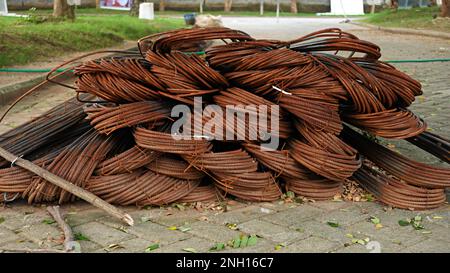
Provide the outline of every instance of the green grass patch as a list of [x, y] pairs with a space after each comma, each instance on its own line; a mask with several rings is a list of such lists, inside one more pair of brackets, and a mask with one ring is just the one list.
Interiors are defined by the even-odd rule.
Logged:
[[144, 36], [159, 32], [170, 30], [176, 28], [184, 27], [184, 21], [181, 19], [167, 18], [159, 18], [152, 21], [140, 20], [138, 18], [125, 15], [93, 16], [84, 16], [78, 16], [75, 21], [44, 22], [37, 24], [28, 22], [22, 18], [0, 17], [0, 67], [25, 64], [34, 61], [40, 61], [52, 57], [74, 52], [80, 52], [87, 51], [114, 46], [126, 40], [136, 40]]
[[386, 10], [379, 13], [369, 15], [362, 21], [364, 22], [381, 26], [388, 27], [414, 28], [415, 29], [427, 29], [441, 31], [450, 31], [450, 20], [441, 18], [435, 19], [432, 18], [439, 14], [439, 7], [429, 7], [427, 8], [418, 8], [404, 9], [396, 11], [390, 10]]

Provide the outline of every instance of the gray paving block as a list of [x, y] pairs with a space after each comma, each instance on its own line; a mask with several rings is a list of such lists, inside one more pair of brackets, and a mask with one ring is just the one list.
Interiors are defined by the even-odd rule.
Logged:
[[260, 219], [280, 225], [289, 226], [298, 226], [305, 222], [305, 221], [310, 219], [319, 217], [321, 214], [326, 213], [321, 209], [317, 208], [307, 204], [306, 204], [293, 208], [274, 214], [263, 217]]
[[108, 214], [104, 211], [100, 209], [94, 208], [95, 209], [91, 209], [76, 211], [72, 211], [68, 213], [65, 215], [67, 223], [72, 227], [91, 222], [106, 217], [108, 217]]
[[230, 229], [223, 225], [219, 225], [202, 221], [194, 222], [190, 227], [192, 229], [188, 231], [188, 233], [202, 238], [210, 240], [214, 242], [227, 242], [239, 236], [240, 236], [241, 232]]
[[447, 242], [439, 240], [429, 239], [430, 240], [423, 241], [419, 243], [404, 249], [400, 252], [409, 253], [450, 253], [450, 244]]
[[1, 227], [0, 228], [0, 245], [5, 243], [8, 242], [15, 241], [19, 239], [20, 237], [13, 232], [5, 228]]
[[367, 218], [369, 216], [357, 206], [351, 206], [349, 207], [340, 209], [332, 211], [327, 213], [323, 213], [321, 216], [316, 218], [316, 220], [323, 223], [332, 222], [336, 222], [340, 225], [343, 226], [347, 226], [360, 221]]
[[331, 201], [325, 201], [315, 202], [309, 203], [309, 205], [322, 209], [325, 211], [331, 211], [339, 209], [345, 208], [351, 205], [353, 203], [342, 201], [333, 201], [329, 200]]
[[263, 208], [259, 206], [253, 205], [244, 208], [227, 212], [216, 214], [208, 217], [208, 221], [216, 223], [222, 225], [224, 225], [228, 223], [237, 224], [248, 221], [253, 219], [270, 215], [276, 212], [276, 210], [267, 208]]
[[200, 238], [194, 236], [189, 238], [185, 240], [178, 241], [168, 245], [164, 245], [160, 247], [160, 248], [153, 251], [150, 253], [189, 253], [186, 251], [182, 249], [187, 249], [192, 248], [196, 251], [200, 253], [210, 252], [209, 251], [215, 244], [215, 243], [211, 241], [206, 239]]
[[79, 225], [73, 228], [73, 233], [80, 233], [85, 236], [91, 241], [100, 245], [103, 247], [107, 246], [110, 244], [116, 243], [124, 240], [134, 238], [134, 236], [132, 235], [116, 229], [97, 222], [90, 222], [85, 224]]
[[238, 225], [238, 228], [242, 231], [248, 234], [255, 234], [275, 242], [282, 243], [287, 245], [296, 241], [306, 238], [307, 234], [290, 229], [284, 226], [277, 225], [269, 222], [263, 221], [259, 219], [255, 219]]
[[319, 253], [330, 252], [337, 249], [341, 245], [336, 242], [331, 241], [318, 237], [312, 236], [302, 240], [298, 241], [279, 250], [279, 252], [283, 252], [306, 253]]
[[175, 230], [170, 230], [165, 226], [150, 222], [144, 222], [132, 227], [128, 228], [129, 233], [154, 243], [158, 243], [161, 245], [169, 244], [180, 240], [184, 240], [192, 236], [188, 233]]

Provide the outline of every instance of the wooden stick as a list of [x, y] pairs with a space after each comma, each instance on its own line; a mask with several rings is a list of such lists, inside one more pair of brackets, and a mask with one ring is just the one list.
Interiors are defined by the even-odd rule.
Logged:
[[114, 206], [106, 202], [97, 196], [86, 190], [73, 184], [66, 180], [42, 168], [27, 160], [21, 158], [15, 155], [0, 147], [0, 156], [9, 161], [41, 177], [51, 183], [71, 193], [80, 198], [101, 209], [102, 209], [111, 215], [123, 221], [131, 226], [134, 224], [134, 221], [130, 215], [123, 212]]
[[59, 207], [60, 206], [50, 206], [46, 208], [49, 213], [54, 219], [60, 227], [62, 230], [64, 234], [64, 248], [66, 252], [72, 252], [81, 253], [81, 247], [79, 243], [74, 240], [74, 237], [72, 231], [70, 227], [66, 222], [60, 212]]

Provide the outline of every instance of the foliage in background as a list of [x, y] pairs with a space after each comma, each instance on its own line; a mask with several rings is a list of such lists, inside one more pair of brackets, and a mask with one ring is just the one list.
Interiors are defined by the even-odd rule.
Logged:
[[182, 19], [164, 18], [159, 18], [152, 21], [141, 20], [137, 18], [126, 15], [111, 15], [107, 16], [79, 16], [74, 22], [66, 20], [37, 22], [33, 19], [29, 21], [20, 18], [6, 17], [0, 17], [0, 67], [25, 64], [34, 61], [41, 61], [56, 56], [69, 53], [86, 51], [109, 47], [117, 45], [126, 40], [136, 40], [144, 36], [184, 26]]
[[447, 18], [441, 18], [437, 17], [440, 12], [439, 7], [429, 7], [427, 8], [422, 8], [400, 9], [398, 11], [390, 10], [385, 10], [379, 13], [368, 15], [364, 21], [368, 23], [386, 27], [400, 27], [407, 28], [426, 29], [430, 29], [440, 31], [450, 31], [450, 20]]

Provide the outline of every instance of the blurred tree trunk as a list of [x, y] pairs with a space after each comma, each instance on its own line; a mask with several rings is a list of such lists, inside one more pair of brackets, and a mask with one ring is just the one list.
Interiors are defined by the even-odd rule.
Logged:
[[230, 12], [232, 7], [232, 0], [224, 0], [224, 11], [226, 12]]
[[398, 0], [391, 0], [391, 9], [394, 9], [396, 12], [398, 9]]
[[437, 5], [436, 0], [430, 0], [428, 6], [432, 7], [430, 6], [436, 6]]
[[298, 13], [297, 2], [297, 0], [291, 0], [291, 6], [290, 4], [291, 13]]
[[53, 11], [53, 16], [56, 17], [66, 17], [69, 19], [74, 20], [75, 18], [75, 6], [73, 5], [68, 5], [67, 0], [54, 0]]
[[132, 3], [130, 10], [130, 15], [133, 16], [138, 16], [139, 14], [139, 5], [144, 2], [146, 1], [144, 0], [133, 0]]
[[160, 0], [159, 3], [159, 11], [165, 11], [165, 0]]
[[450, 0], [442, 0], [441, 11], [441, 12], [440, 16], [443, 17], [450, 17]]

